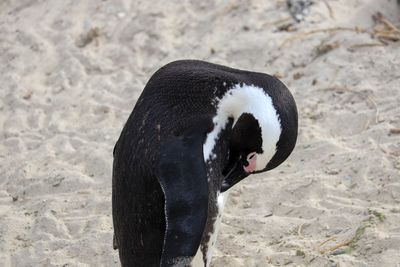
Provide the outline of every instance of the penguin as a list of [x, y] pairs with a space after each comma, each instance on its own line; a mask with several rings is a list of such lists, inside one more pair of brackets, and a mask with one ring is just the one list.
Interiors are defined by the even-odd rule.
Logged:
[[295, 101], [289, 90], [279, 79], [266, 74], [241, 70], [197, 60], [178, 60], [162, 67], [152, 75], [140, 96], [122, 131], [113, 151], [112, 194], [112, 209], [114, 232], [114, 248], [118, 249], [121, 266], [204, 266], [209, 266], [227, 191], [233, 186], [250, 175], [271, 170], [286, 160], [295, 147], [298, 129], [298, 117]]

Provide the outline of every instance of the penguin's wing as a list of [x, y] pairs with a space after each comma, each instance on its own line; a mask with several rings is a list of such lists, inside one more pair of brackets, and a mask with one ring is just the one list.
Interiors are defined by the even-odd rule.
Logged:
[[208, 206], [208, 186], [207, 177], [203, 155], [203, 147], [204, 135], [193, 135], [182, 137], [175, 137], [161, 145], [158, 172], [158, 178], [165, 196], [165, 208], [166, 228], [164, 239], [163, 250], [161, 260], [161, 266], [188, 266], [198, 250], [201, 240], [207, 218]]

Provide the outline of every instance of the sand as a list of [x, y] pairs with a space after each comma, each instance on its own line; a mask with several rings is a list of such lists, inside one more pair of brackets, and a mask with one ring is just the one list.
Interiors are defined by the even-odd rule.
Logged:
[[[400, 35], [390, 24], [400, 26], [400, 9], [396, 1], [357, 0], [315, 1], [302, 23], [294, 23], [283, 1], [77, 1], [7, 0], [0, 3], [0, 266], [119, 266], [117, 252], [112, 249], [111, 188], [112, 149], [127, 118], [150, 75], [164, 64], [177, 59], [196, 58], [239, 68], [270, 73], [280, 77], [292, 91], [298, 104], [300, 129], [298, 144], [293, 154], [282, 166], [268, 173], [253, 176], [232, 189], [227, 204], [212, 266], [400, 266], [400, 79], [400, 42], [394, 42]], [[376, 12], [381, 12], [384, 19], [372, 20]]]

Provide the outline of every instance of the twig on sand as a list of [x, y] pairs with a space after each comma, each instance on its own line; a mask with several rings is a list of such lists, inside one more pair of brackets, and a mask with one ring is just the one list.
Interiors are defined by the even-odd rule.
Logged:
[[284, 17], [286, 18], [279, 19], [273, 22], [269, 23], [268, 22], [263, 24], [262, 26], [266, 26], [271, 25], [275, 26], [281, 24], [286, 24], [290, 22], [291, 20], [291, 18], [289, 17]]
[[367, 30], [357, 27], [331, 27], [333, 28], [318, 29], [309, 31], [296, 34], [286, 39], [279, 47], [280, 48], [281, 48], [285, 47], [288, 43], [292, 42], [297, 39], [302, 39], [310, 35], [312, 35], [318, 33], [330, 33], [342, 31], [349, 31], [359, 33], [365, 33], [368, 31]]
[[302, 228], [306, 222], [302, 223], [298, 228], [297, 233], [300, 238], [303, 238], [304, 237], [301, 232], [302, 230]]
[[[375, 111], [375, 124], [379, 122], [379, 109], [376, 103], [371, 97], [370, 95], [364, 92], [357, 91], [353, 89], [347, 87], [343, 87], [333, 86], [334, 87], [329, 87], [321, 90], [325, 91], [329, 91], [346, 92], [350, 92], [352, 93], [360, 96], [372, 105]], [[364, 128], [364, 130], [368, 129], [369, 125], [370, 125], [370, 121], [368, 121]]]
[[[372, 37], [377, 39], [381, 44], [387, 45], [389, 43], [386, 41], [391, 41], [393, 42], [400, 41], [400, 28], [392, 23], [379, 12], [372, 16], [375, 22], [375, 26], [371, 29], [367, 30], [359, 27], [335, 27], [322, 29], [318, 29], [305, 32], [301, 32], [297, 34], [291, 36], [286, 39], [282, 43], [278, 48], [283, 48], [292, 42], [299, 39], [303, 39], [311, 35], [318, 33], [331, 33], [347, 31], [358, 33], [369, 33]], [[327, 2], [324, 0], [325, 4], [330, 11], [332, 10]], [[364, 45], [367, 46], [376, 46], [375, 45]]]
[[331, 237], [322, 242], [318, 245], [318, 251], [319, 249], [319, 248], [325, 244], [330, 241], [336, 241], [337, 237], [336, 239], [336, 236], [331, 236]]
[[329, 14], [331, 19], [335, 19], [334, 13], [333, 10], [330, 5], [326, 0], [323, 0], [323, 1], [329, 12]]
[[377, 12], [374, 16], [373, 14], [373, 18], [376, 23], [381, 23], [385, 25], [389, 30], [400, 33], [400, 29], [393, 24], [387, 19], [385, 18], [381, 12]]
[[382, 147], [381, 144], [378, 144], [379, 149], [384, 153], [389, 156], [395, 158], [395, 159], [398, 158], [398, 154], [397, 154]]
[[[356, 248], [358, 243], [368, 227], [371, 227], [377, 224], [376, 218], [380, 223], [384, 221], [386, 217], [383, 213], [372, 209], [368, 209], [368, 214], [374, 215], [369, 217], [359, 225], [354, 234], [353, 237], [345, 241], [343, 241], [331, 247], [324, 249], [320, 249], [321, 246], [325, 244], [329, 241], [336, 238], [332, 237], [322, 242], [318, 247], [318, 251], [322, 254], [326, 253], [331, 252], [330, 255], [338, 255], [346, 253], [350, 253], [352, 250]], [[343, 247], [347, 247], [347, 248], [339, 250], [338, 249]]]
[[386, 44], [388, 43], [385, 41], [390, 41], [395, 42], [400, 40], [400, 29], [383, 16], [383, 14], [379, 12], [375, 13], [372, 17], [375, 23], [375, 26], [373, 30], [374, 31], [373, 36], [383, 43]]
[[352, 50], [359, 48], [368, 47], [383, 46], [384, 46], [384, 44], [380, 42], [378, 43], [363, 43], [355, 44], [350, 46], [349, 49]]
[[339, 248], [350, 245], [353, 241], [353, 239], [349, 240], [339, 243], [332, 247], [322, 250], [318, 251], [322, 254], [324, 254], [328, 252], [337, 250]]
[[[371, 226], [371, 222], [368, 221], [363, 223], [357, 228], [355, 233], [353, 237], [350, 239], [339, 243], [331, 247], [324, 249], [319, 249], [319, 251], [322, 255], [323, 254], [330, 252], [333, 252], [342, 247], [348, 246], [349, 247], [347, 251], [350, 251], [355, 248], [356, 244], [364, 233], [366, 228]], [[325, 242], [321, 243], [322, 244]]]
[[374, 36], [382, 42], [386, 44], [385, 40], [386, 41], [389, 41], [396, 42], [400, 40], [400, 36], [396, 36], [386, 32], [379, 32], [381, 33], [376, 33]]
[[339, 47], [340, 46], [339, 42], [327, 43], [324, 42], [317, 46], [315, 50], [316, 54], [313, 59], [314, 60], [319, 57]]

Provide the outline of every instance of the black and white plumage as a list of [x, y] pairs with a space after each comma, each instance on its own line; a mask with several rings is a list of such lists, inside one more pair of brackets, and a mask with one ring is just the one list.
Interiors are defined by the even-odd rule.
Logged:
[[281, 164], [292, 153], [297, 137], [297, 109], [293, 98], [286, 86], [276, 78], [266, 74], [244, 71], [195, 60], [183, 60], [170, 63], [158, 70], [149, 80], [123, 129], [114, 149], [112, 208], [115, 238], [114, 243], [118, 249], [122, 266], [187, 266], [196, 262], [207, 267], [210, 261], [225, 197], [225, 191], [250, 174], [267, 171]]

